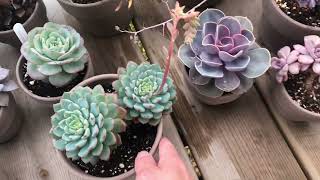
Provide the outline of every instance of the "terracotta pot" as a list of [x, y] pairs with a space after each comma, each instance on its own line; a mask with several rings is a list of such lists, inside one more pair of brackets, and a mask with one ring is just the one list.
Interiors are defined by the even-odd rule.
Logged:
[[[185, 6], [190, 9], [194, 7], [199, 4], [202, 0], [178, 0], [178, 1], [180, 4]], [[209, 0], [199, 8], [202, 9], [212, 7], [220, 2], [222, 0]]]
[[[21, 117], [18, 115], [21, 114], [17, 112], [18, 110], [15, 100], [12, 94], [13, 93], [7, 93], [5, 94], [0, 95], [3, 96], [7, 96], [9, 97], [9, 101], [8, 106], [4, 107], [0, 107], [0, 143], [4, 143], [8, 141], [14, 137], [17, 134], [21, 124]], [[0, 176], [1, 178], [1, 174]]]
[[57, 0], [60, 4], [67, 12], [73, 16], [79, 21], [81, 28], [85, 31], [93, 34], [97, 36], [111, 36], [115, 34], [120, 33], [114, 29], [116, 25], [124, 29], [128, 27], [130, 22], [133, 17], [133, 6], [129, 10], [127, 3], [122, 3], [122, 7], [117, 11], [115, 13], [115, 10], [119, 4], [121, 0], [103, 0], [95, 3], [85, 4], [79, 4], [71, 2], [71, 0]]
[[[42, 27], [48, 20], [47, 15], [46, 8], [42, 0], [38, 0], [38, 1], [35, 8], [33, 13], [25, 23], [23, 23], [23, 25], [27, 32], [28, 32], [34, 28], [37, 27]], [[0, 31], [0, 42], [8, 44], [14, 47], [19, 48], [21, 47], [21, 43], [15, 34], [13, 30], [10, 30], [6, 31]]]
[[276, 4], [275, 0], [263, 0], [263, 17], [260, 21], [259, 34], [263, 42], [268, 48], [274, 52], [278, 51], [281, 47], [285, 46], [289, 46], [298, 43], [302, 43], [303, 37], [307, 35], [320, 35], [320, 28], [305, 25], [299, 22], [294, 20], [283, 12]]
[[[85, 173], [76, 166], [65, 156], [65, 152], [62, 152], [57, 150], [58, 156], [60, 160], [64, 162], [63, 164], [64, 164], [76, 175], [82, 178], [82, 179], [93, 180], [97, 180], [101, 179], [108, 180], [124, 180], [128, 178], [133, 178], [135, 174], [135, 173], [134, 169], [131, 170], [123, 174], [113, 177], [96, 177]], [[106, 82], [111, 84], [114, 81], [118, 79], [118, 75], [116, 74], [105, 74], [101, 75], [95, 76], [84, 81], [79, 84], [78, 86], [92, 86], [92, 87], [96, 85], [106, 83]], [[161, 120], [159, 125], [158, 125], [156, 138], [151, 149], [149, 153], [153, 155], [154, 156], [158, 147], [159, 144], [162, 137], [163, 129], [163, 123]]]
[[[193, 95], [201, 102], [208, 105], [219, 105], [228, 103], [233, 101], [239, 98], [242, 94], [235, 94], [229, 93], [220, 97], [212, 97], [201, 94], [199, 90], [197, 88], [191, 81], [186, 70], [183, 70], [182, 69], [184, 78], [189, 90], [191, 91], [192, 95]], [[183, 67], [184, 69], [186, 68], [184, 67]], [[184, 66], [183, 64], [182, 66]]]
[[272, 75], [272, 81], [269, 87], [269, 91], [271, 94], [272, 100], [273, 98], [272, 104], [279, 114], [281, 116], [286, 120], [293, 121], [320, 121], [320, 114], [309, 111], [303, 108], [295, 101], [292, 98], [288, 93], [286, 89], [283, 84], [279, 84]]
[[3, 180], [9, 180], [8, 175], [2, 170], [0, 170], [0, 179]]
[[[58, 103], [61, 97], [62, 96], [56, 97], [42, 97], [32, 93], [32, 92], [29, 91], [23, 82], [23, 77], [22, 68], [26, 61], [24, 57], [22, 56], [20, 56], [16, 68], [16, 75], [18, 84], [21, 89], [27, 94], [34, 99], [46, 105], [48, 105], [50, 106], [56, 103]], [[93, 66], [91, 60], [92, 59], [89, 59], [88, 64], [88, 68], [85, 76], [84, 79], [86, 79], [93, 76], [94, 74]]]

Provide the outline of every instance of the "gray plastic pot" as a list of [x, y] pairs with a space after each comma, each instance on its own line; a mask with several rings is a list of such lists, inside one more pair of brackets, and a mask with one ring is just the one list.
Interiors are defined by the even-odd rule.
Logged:
[[[203, 1], [201, 0], [178, 0], [178, 1], [180, 4], [181, 5], [185, 6], [190, 9], [194, 7], [200, 3], [201, 2]], [[200, 9], [209, 8], [207, 7], [212, 7], [219, 3], [222, 0], [208, 0], [207, 2], [200, 7]]]
[[281, 47], [285, 46], [289, 46], [298, 43], [304, 43], [300, 40], [303, 40], [305, 35], [320, 35], [320, 28], [305, 25], [299, 22], [294, 20], [283, 12], [278, 6], [274, 0], [263, 0], [263, 15], [261, 21], [260, 19], [259, 35], [265, 46], [274, 52], [278, 51]]
[[[131, 170], [123, 174], [113, 177], [107, 178], [109, 177], [96, 177], [85, 173], [76, 166], [65, 156], [65, 152], [62, 152], [57, 150], [58, 156], [59, 159], [64, 162], [63, 164], [73, 173], [79, 177], [83, 179], [92, 180], [98, 180], [102, 179], [107, 180], [124, 180], [128, 178], [130, 178], [134, 179], [135, 173], [134, 169]], [[104, 75], [100, 75], [92, 77], [82, 82], [78, 85], [76, 86], [87, 86], [94, 87], [95, 85], [107, 83], [111, 84], [114, 81], [118, 79], [118, 75], [116, 74], [102, 74]], [[153, 155], [154, 156], [158, 148], [158, 146], [162, 137], [163, 131], [163, 124], [162, 119], [159, 124], [157, 130], [156, 138], [149, 153]]]
[[[23, 82], [23, 75], [22, 70], [23, 66], [26, 62], [25, 58], [22, 56], [21, 55], [16, 66], [16, 76], [19, 87], [28, 95], [34, 99], [46, 105], [48, 105], [50, 106], [56, 103], [58, 103], [61, 97], [62, 96], [56, 97], [42, 97], [32, 93], [33, 92], [29, 91]], [[94, 75], [94, 71], [91, 59], [89, 59], [88, 64], [87, 70], [86, 74], [84, 78], [85, 79], [92, 77]]]
[[79, 21], [81, 28], [85, 31], [97, 36], [111, 36], [116, 34], [120, 32], [115, 30], [115, 26], [118, 26], [124, 29], [128, 27], [130, 22], [133, 17], [133, 7], [128, 9], [127, 1], [123, 1], [127, 3], [122, 3], [122, 7], [117, 11], [115, 10], [120, 2], [120, 0], [102, 0], [98, 2], [94, 3], [86, 4], [81, 4], [73, 3], [72, 0], [57, 0], [60, 4], [67, 12], [73, 16]]
[[[186, 70], [183, 70], [182, 69], [184, 78], [189, 90], [190, 90], [193, 96], [194, 96], [201, 102], [208, 105], [219, 105], [228, 103], [234, 101], [239, 98], [242, 94], [237, 94], [229, 93], [220, 97], [214, 97], [208, 96], [201, 94], [199, 90], [197, 88], [191, 81]], [[182, 65], [183, 67], [183, 69], [185, 69], [184, 65]]]
[[[4, 143], [8, 141], [14, 137], [18, 132], [20, 128], [21, 124], [21, 118], [17, 110], [18, 109], [14, 98], [11, 92], [8, 93], [0, 95], [3, 96], [7, 96], [9, 97], [9, 101], [8, 106], [4, 107], [0, 107], [0, 143]], [[0, 178], [1, 176], [1, 171], [0, 173]]]
[[276, 81], [274, 77], [272, 77], [272, 81], [269, 87], [269, 91], [273, 100], [272, 99], [272, 104], [279, 114], [282, 117], [286, 120], [291, 121], [297, 121], [295, 122], [302, 121], [320, 121], [320, 114], [309, 111], [303, 108], [295, 101], [292, 98], [288, 93], [286, 89], [282, 83], [280, 84]]
[[[34, 28], [37, 27], [42, 27], [48, 20], [47, 15], [46, 8], [42, 0], [38, 0], [35, 9], [33, 13], [25, 23], [23, 23], [23, 26], [26, 30], [28, 32]], [[9, 30], [7, 31], [0, 31], [0, 42], [11, 45], [12, 46], [16, 48], [20, 48], [21, 47], [21, 43], [15, 34], [13, 30]]]

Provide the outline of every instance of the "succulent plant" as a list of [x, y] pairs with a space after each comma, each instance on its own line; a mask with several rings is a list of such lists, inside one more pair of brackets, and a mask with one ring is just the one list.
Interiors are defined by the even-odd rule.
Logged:
[[237, 16], [233, 17], [227, 16], [221, 11], [216, 9], [208, 9], [200, 14], [200, 26], [198, 29], [196, 36], [191, 44], [183, 44], [179, 49], [178, 55], [183, 64], [189, 68], [189, 77], [192, 82], [201, 93], [213, 97], [218, 97], [222, 96], [224, 92], [230, 92], [240, 94], [245, 92], [252, 87], [254, 79], [260, 76], [266, 72], [270, 66], [270, 52], [266, 49], [257, 47], [253, 33], [253, 27], [251, 21], [245, 17]]
[[122, 120], [126, 115], [126, 110], [116, 104], [116, 97], [106, 95], [102, 86], [98, 85], [92, 89], [88, 87], [77, 87], [71, 91], [64, 93], [59, 103], [54, 105], [54, 110], [55, 114], [51, 117], [52, 128], [50, 133], [54, 139], [54, 147], [61, 151], [65, 151], [67, 157], [73, 159], [73, 160], [80, 159], [85, 163], [90, 163], [94, 166], [98, 160], [103, 160], [107, 161], [110, 157], [112, 148], [121, 143], [121, 139], [119, 135], [120, 132], [124, 132], [126, 128], [126, 123]]
[[[300, 45], [298, 44], [293, 46], [294, 50], [291, 51], [290, 47], [286, 46], [278, 51], [278, 57], [272, 57], [272, 68], [277, 71], [276, 78], [279, 83], [281, 83], [288, 80], [288, 72], [295, 75], [308, 70], [311, 68], [315, 75], [320, 76], [320, 37], [316, 35], [310, 35], [304, 37], [304, 45]], [[319, 80], [320, 83], [320, 77]]]
[[298, 3], [300, 7], [304, 7], [313, 8], [318, 5], [320, 4], [320, 1], [318, 0], [297, 0]]
[[119, 76], [119, 80], [115, 81], [113, 85], [118, 95], [120, 105], [128, 110], [126, 120], [137, 120], [144, 124], [148, 123], [155, 126], [159, 123], [161, 118], [163, 114], [172, 112], [172, 104], [176, 101], [176, 92], [174, 84], [172, 79], [168, 77], [164, 86], [163, 87], [161, 92], [158, 91], [162, 82], [163, 72], [159, 65], [155, 64], [143, 63], [139, 65], [133, 62], [128, 62], [126, 69], [120, 67], [118, 71]]
[[35, 28], [28, 33], [28, 41], [22, 45], [21, 50], [22, 55], [27, 59], [27, 73], [32, 79], [37, 80], [49, 81], [53, 85], [57, 87], [61, 87], [66, 85], [76, 77], [77, 73], [83, 70], [89, 58], [88, 52], [84, 45], [83, 39], [81, 37], [72, 27], [48, 22], [42, 27]]
[[14, 81], [13, 80], [9, 80], [9, 70], [4, 68], [0, 67], [0, 93], [3, 92], [9, 92], [14, 90], [18, 88], [18, 87]]

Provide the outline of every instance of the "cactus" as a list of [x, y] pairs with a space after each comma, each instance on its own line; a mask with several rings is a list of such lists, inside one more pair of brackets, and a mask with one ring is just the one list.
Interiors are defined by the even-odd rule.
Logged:
[[121, 139], [119, 135], [120, 132], [124, 132], [126, 128], [126, 123], [122, 120], [126, 115], [126, 110], [117, 105], [115, 99], [111, 96], [106, 95], [102, 86], [98, 85], [92, 89], [88, 87], [77, 87], [71, 91], [64, 93], [59, 103], [54, 105], [54, 110], [55, 114], [51, 117], [52, 128], [50, 132], [54, 140], [54, 147], [61, 151], [65, 151], [67, 157], [75, 160], [80, 159], [85, 163], [90, 163], [94, 166], [98, 160], [103, 160], [107, 161], [110, 157], [111, 151], [115, 146], [121, 144]]
[[163, 76], [163, 72], [159, 65], [155, 64], [143, 63], [139, 65], [133, 62], [128, 62], [126, 69], [120, 67], [118, 71], [119, 76], [119, 80], [115, 81], [113, 85], [118, 95], [120, 105], [128, 110], [126, 120], [137, 120], [144, 124], [148, 123], [153, 126], [158, 125], [163, 114], [172, 112], [172, 104], [176, 101], [176, 92], [174, 84], [172, 79], [168, 77], [160, 93], [158, 91], [161, 85]]
[[18, 87], [14, 81], [13, 80], [9, 80], [9, 70], [4, 68], [0, 67], [0, 93], [3, 92], [9, 92], [14, 90], [18, 88]]
[[83, 70], [89, 58], [88, 52], [84, 45], [83, 39], [81, 37], [73, 28], [69, 26], [56, 24], [51, 22], [48, 22], [42, 27], [35, 28], [28, 33], [28, 40], [21, 46], [21, 52], [27, 61], [27, 73], [32, 79], [37, 80], [49, 81], [53, 85], [57, 87], [61, 87], [66, 85], [76, 77], [77, 73]]
[[248, 18], [239, 16], [227, 16], [221, 11], [217, 9], [207, 9], [199, 15], [200, 22], [200, 26], [192, 43], [188, 44], [183, 44], [179, 49], [178, 55], [182, 63], [189, 68], [189, 77], [192, 82], [202, 94], [213, 97], [221, 97], [225, 92], [229, 92], [237, 94], [242, 94], [252, 87], [254, 79], [260, 76], [266, 72], [270, 66], [270, 54], [268, 50], [264, 48], [260, 48], [255, 45], [255, 38], [253, 34], [253, 26]]

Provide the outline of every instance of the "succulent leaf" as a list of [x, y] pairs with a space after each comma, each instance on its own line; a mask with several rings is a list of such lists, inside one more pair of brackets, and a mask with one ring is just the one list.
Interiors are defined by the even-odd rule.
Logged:
[[[124, 109], [117, 105], [115, 101], [107, 97], [101, 85], [97, 85], [93, 89], [86, 87], [78, 87], [69, 92], [64, 93], [59, 103], [54, 105], [54, 110], [55, 114], [51, 117], [52, 128], [50, 132], [54, 140], [53, 141], [54, 147], [61, 151], [65, 151], [68, 158], [76, 159], [80, 159], [85, 163], [90, 163], [94, 165], [99, 159], [104, 160], [109, 160], [111, 152], [110, 149], [122, 142], [117, 140], [116, 136], [119, 137], [118, 133], [124, 132], [126, 128], [125, 122], [121, 119], [124, 113], [126, 113]], [[95, 98], [99, 96], [104, 98]]]

